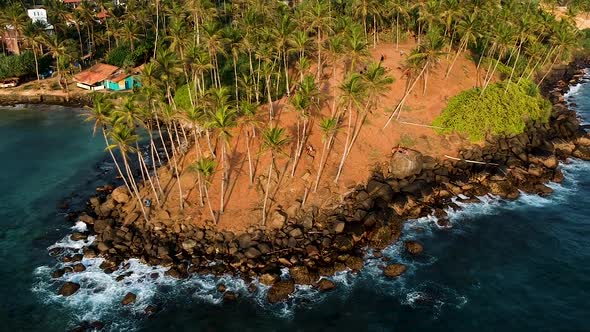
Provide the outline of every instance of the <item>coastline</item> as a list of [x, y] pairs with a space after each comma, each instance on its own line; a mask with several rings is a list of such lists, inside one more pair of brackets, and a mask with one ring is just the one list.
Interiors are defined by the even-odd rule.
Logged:
[[15, 91], [7, 90], [5, 91], [0, 91], [0, 107], [11, 107], [21, 105], [56, 105], [68, 107], [77, 107], [92, 106], [92, 101], [91, 94], [72, 94], [68, 95], [47, 93], [32, 94], [28, 93], [24, 93], [21, 91]]
[[[437, 160], [412, 151], [412, 165], [403, 164], [407, 158], [393, 158], [389, 165], [405, 166], [406, 174], [396, 172], [397, 167], [381, 167], [365, 185], [360, 185], [345, 197], [341, 206], [329, 211], [311, 207], [292, 213], [295, 217], [279, 213], [274, 215], [267, 229], [252, 228], [243, 234], [215, 231], [213, 224], [201, 229], [179, 221], [171, 223], [155, 220], [148, 225], [139, 220], [134, 202], [117, 190], [113, 194], [91, 199], [89, 210], [78, 219], [92, 226], [96, 238], [95, 242], [83, 250], [86, 257], [102, 256], [108, 259], [100, 267], [108, 273], [114, 271], [125, 259], [138, 258], [147, 264], [171, 267], [165, 274], [178, 278], [187, 278], [191, 273], [239, 275], [246, 280], [257, 278], [264, 284], [272, 285], [268, 298], [269, 302], [276, 302], [286, 299], [294, 290], [294, 284], [314, 285], [327, 291], [334, 286], [319, 278], [345, 269], [358, 270], [362, 268], [366, 248], [383, 249], [399, 239], [403, 222], [432, 214], [438, 217], [438, 227], [446, 227], [444, 208], [458, 208], [450, 198], [456, 197], [465, 202], [477, 202], [477, 197], [490, 193], [506, 199], [515, 199], [520, 194], [518, 190], [547, 196], [552, 190], [544, 185], [547, 181], [560, 182], [564, 177], [557, 168], [558, 162], [572, 156], [588, 160], [590, 156], [588, 135], [581, 139], [580, 126], [575, 112], [569, 110], [563, 97], [571, 85], [576, 84], [584, 75], [578, 70], [589, 65], [587, 59], [554, 71], [542, 87], [543, 93], [554, 105], [549, 125], [531, 124], [523, 135], [489, 139], [483, 147], [475, 146], [462, 152], [461, 158], [487, 163], [483, 165], [451, 160]], [[403, 267], [384, 261], [385, 273], [392, 277], [403, 273]], [[407, 243], [406, 248], [409, 255], [419, 255], [422, 247], [417, 243]], [[289, 268], [290, 279], [281, 280], [281, 268]], [[88, 238], [93, 233], [73, 233], [76, 238]], [[231, 301], [232, 297], [229, 293], [225, 300]], [[161, 218], [170, 219], [169, 215]]]

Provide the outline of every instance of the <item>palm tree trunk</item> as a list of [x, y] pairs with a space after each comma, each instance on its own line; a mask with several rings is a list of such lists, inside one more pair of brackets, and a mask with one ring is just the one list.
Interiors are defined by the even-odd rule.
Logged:
[[342, 156], [334, 182], [337, 183], [341, 174], [346, 158], [350, 142], [349, 142], [351, 134], [352, 128], [352, 105], [353, 104], [349, 103], [348, 108], [348, 119], [349, 117], [347, 132], [344, 149], [342, 155]]
[[176, 150], [173, 145], [173, 138], [171, 133], [170, 130], [167, 130], [168, 135], [171, 143], [172, 145], [172, 157], [174, 164], [174, 168], [177, 180], [177, 182], [179, 193], [180, 205], [180, 209], [183, 210], [184, 206], [184, 200], [182, 192], [182, 188], [180, 180], [180, 175], [176, 154]]
[[262, 214], [262, 225], [264, 226], [266, 223], [267, 214], [266, 211], [267, 204], [269, 191], [270, 191], [270, 186], [271, 178], [274, 162], [274, 157], [273, 155], [272, 160], [269, 166], [269, 170], [267, 179], [267, 183], [266, 187], [264, 200]]
[[40, 80], [39, 69], [39, 67], [37, 53], [34, 46], [33, 47], [33, 52], [32, 52], [34, 56], [35, 65], [35, 69], [37, 80], [38, 81]]
[[[203, 194], [201, 176], [200, 172], [197, 172], [197, 176], [199, 191], [199, 203], [202, 208], [204, 204], [203, 199]], [[200, 158], [201, 154], [200, 148], [197, 135], [196, 128], [193, 128], [193, 134], [195, 142], [195, 146], [196, 158]]]
[[138, 152], [138, 156], [140, 163], [140, 167], [142, 167], [145, 171], [146, 176], [151, 187], [155, 198], [158, 205], [160, 205], [158, 194], [155, 187], [144, 159], [140, 152]]
[[249, 131], [247, 131], [246, 139], [247, 155], [249, 170], [249, 184], [252, 185], [253, 183], [254, 175], [252, 161], [251, 156], [250, 143], [251, 137], [249, 133]]
[[[336, 134], [332, 133], [327, 141], [325, 142], [324, 143], [320, 160], [320, 164], [317, 175], [316, 180], [314, 187], [314, 193], [316, 192], [319, 184], [324, 167], [329, 154], [329, 151], [333, 141], [335, 135]], [[326, 160], [323, 159], [326, 158]]]
[[[125, 185], [130, 194], [134, 193], [131, 189], [129, 184], [126, 178], [123, 174], [119, 165], [111, 149], [108, 149], [109, 152], [117, 170]], [[110, 146], [104, 127], [103, 126], [102, 131], [106, 146]]]
[[[136, 196], [143, 215], [147, 223], [148, 221], [149, 223], [149, 218], [146, 212], [139, 192], [134, 180], [133, 175], [129, 167], [129, 166], [125, 153], [121, 152], [122, 158], [123, 156], [124, 165], [127, 173], [132, 185], [131, 187], [133, 188], [133, 192]], [[121, 151], [121, 146], [119, 146], [120, 150]]]
[[224, 210], [224, 206], [225, 200], [224, 202], [225, 194], [225, 188], [227, 177], [226, 153], [225, 150], [225, 142], [222, 142], [221, 162], [222, 166], [222, 177], [221, 182], [220, 203], [220, 213], [223, 214]]
[[383, 129], [387, 127], [397, 112], [397, 119], [399, 119], [403, 105], [404, 105], [405, 101], [425, 71], [426, 67], [430, 64], [426, 63], [419, 75], [417, 76], [412, 84], [407, 90], [403, 97], [398, 104], [390, 116], [387, 122], [383, 128]]

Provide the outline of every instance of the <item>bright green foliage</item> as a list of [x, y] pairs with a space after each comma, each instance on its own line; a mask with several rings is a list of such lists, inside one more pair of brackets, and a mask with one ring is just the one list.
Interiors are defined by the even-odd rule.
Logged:
[[123, 44], [109, 51], [106, 57], [106, 62], [109, 64], [120, 67], [133, 67], [138, 65], [144, 62], [148, 50], [145, 45], [142, 44], [138, 46], [132, 51], [128, 44]]
[[585, 50], [590, 51], [590, 29], [584, 29], [586, 30], [582, 30], [580, 36], [581, 41], [581, 45]]
[[547, 122], [551, 111], [551, 104], [540, 95], [537, 87], [531, 81], [523, 81], [519, 84], [511, 83], [507, 90], [504, 82], [490, 85], [482, 97], [481, 89], [477, 88], [465, 91], [452, 98], [440, 116], [434, 121], [433, 126], [445, 128], [439, 129], [439, 133], [447, 133], [456, 132], [467, 135], [473, 141], [482, 140], [486, 134], [502, 135], [519, 134], [523, 132], [528, 121], [536, 121]]
[[177, 89], [174, 97], [174, 101], [176, 105], [179, 109], [187, 110], [191, 108], [192, 106], [189, 95], [189, 88], [186, 84]]
[[13, 55], [7, 56], [0, 53], [0, 79], [12, 77], [20, 77], [28, 75], [35, 75], [35, 62], [33, 54], [28, 51], [18, 55]]

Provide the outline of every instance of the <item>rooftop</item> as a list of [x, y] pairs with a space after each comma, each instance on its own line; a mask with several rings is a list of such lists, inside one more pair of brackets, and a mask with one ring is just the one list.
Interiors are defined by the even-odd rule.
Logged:
[[85, 70], [74, 76], [74, 79], [79, 82], [89, 85], [93, 85], [99, 82], [103, 81], [108, 78], [116, 72], [120, 68], [118, 67], [101, 63], [99, 63], [88, 69]]

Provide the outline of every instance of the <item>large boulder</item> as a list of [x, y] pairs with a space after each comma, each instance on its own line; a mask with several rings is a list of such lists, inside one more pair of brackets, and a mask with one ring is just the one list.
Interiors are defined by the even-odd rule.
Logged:
[[318, 290], [322, 292], [326, 292], [332, 290], [336, 288], [336, 284], [332, 281], [324, 278], [320, 280], [317, 285]]
[[420, 152], [408, 149], [400, 149], [391, 156], [389, 163], [389, 167], [388, 169], [391, 176], [395, 178], [400, 179], [406, 178], [418, 174], [422, 171], [423, 167], [423, 157]]
[[319, 278], [319, 274], [309, 271], [308, 267], [302, 266], [296, 266], [289, 269], [289, 273], [292, 278], [296, 284], [308, 285], [312, 285], [316, 283]]
[[63, 296], [70, 296], [77, 292], [79, 290], [80, 286], [79, 284], [72, 282], [66, 282], [60, 289], [58, 293]]
[[413, 241], [406, 241], [404, 244], [405, 248], [407, 252], [413, 255], [418, 255], [422, 253], [423, 251], [423, 246], [419, 242]]
[[115, 189], [111, 194], [114, 201], [118, 203], [124, 204], [128, 202], [129, 200], [129, 196], [127, 188], [124, 186], [120, 186]]
[[292, 280], [283, 280], [285, 281], [280, 281], [274, 284], [269, 290], [267, 294], [267, 298], [268, 302], [272, 304], [281, 302], [287, 300], [291, 294], [295, 292], [295, 282]]
[[123, 299], [121, 303], [124, 306], [131, 304], [135, 302], [137, 297], [134, 293], [128, 292]]
[[372, 179], [367, 183], [366, 190], [370, 197], [376, 198], [380, 198], [388, 202], [392, 200], [394, 196], [394, 192], [390, 185], [386, 183], [381, 182], [374, 179]]
[[390, 278], [395, 278], [399, 276], [405, 272], [406, 270], [406, 266], [402, 264], [392, 264], [387, 266], [386, 266], [383, 271], [384, 275]]
[[282, 211], [275, 211], [272, 216], [269, 223], [269, 227], [272, 229], [281, 229], [285, 224], [287, 220], [287, 215]]

